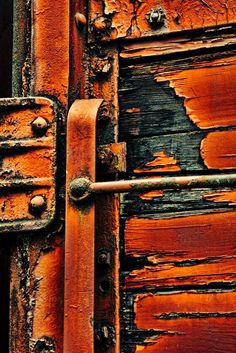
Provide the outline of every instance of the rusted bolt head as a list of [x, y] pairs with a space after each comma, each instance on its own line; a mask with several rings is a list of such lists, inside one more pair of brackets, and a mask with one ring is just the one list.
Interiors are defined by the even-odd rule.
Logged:
[[105, 148], [98, 150], [97, 156], [98, 164], [101, 166], [107, 167], [111, 166], [112, 163], [114, 158], [114, 154], [111, 150], [110, 148]]
[[76, 178], [70, 183], [69, 190], [69, 197], [75, 202], [80, 202], [87, 199], [90, 196], [91, 192], [90, 188], [91, 182], [86, 178]]
[[109, 266], [111, 262], [111, 256], [110, 252], [109, 252], [105, 250], [100, 250], [97, 257], [97, 263], [100, 265], [105, 266]]
[[109, 19], [103, 16], [98, 16], [93, 22], [93, 29], [94, 29], [99, 32], [102, 31], [104, 31], [109, 28], [111, 24]]
[[96, 57], [92, 62], [92, 68], [94, 73], [100, 77], [105, 77], [110, 73], [112, 66], [112, 59], [110, 58], [100, 58]]
[[165, 20], [166, 18], [165, 14], [162, 9], [160, 9], [156, 10], [152, 9], [147, 13], [146, 17], [148, 22], [153, 28], [157, 28], [161, 27], [165, 24]]
[[86, 15], [84, 15], [81, 13], [77, 12], [75, 15], [75, 21], [78, 29], [81, 30], [83, 29], [87, 22], [87, 20], [85, 16]]
[[33, 121], [31, 125], [32, 125], [32, 129], [34, 133], [41, 136], [45, 134], [47, 130], [49, 125], [48, 124], [47, 120], [44, 118], [39, 116]]
[[37, 196], [32, 197], [30, 201], [29, 207], [29, 211], [34, 215], [43, 213], [46, 209], [47, 205], [46, 200], [42, 195], [35, 195]]
[[115, 344], [116, 340], [115, 339], [115, 330], [113, 326], [109, 324], [104, 322], [105, 323], [96, 324], [95, 331], [95, 344], [99, 346], [101, 350], [106, 350], [110, 347]]

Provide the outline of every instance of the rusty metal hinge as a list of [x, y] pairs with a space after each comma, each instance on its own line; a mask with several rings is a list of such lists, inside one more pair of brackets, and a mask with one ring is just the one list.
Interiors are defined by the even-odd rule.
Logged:
[[55, 211], [55, 184], [56, 162], [56, 122], [55, 105], [51, 100], [41, 97], [30, 97], [26, 98], [14, 98], [0, 99], [0, 186], [1, 191], [0, 200], [0, 232], [24, 231], [41, 229], [45, 227], [52, 221]]

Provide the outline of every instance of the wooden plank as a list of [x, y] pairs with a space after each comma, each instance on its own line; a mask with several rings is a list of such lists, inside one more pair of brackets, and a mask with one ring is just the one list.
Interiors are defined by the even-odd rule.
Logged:
[[[234, 0], [229, 0], [224, 3], [212, 0], [202, 0], [198, 1], [192, 0], [185, 1], [179, 0], [170, 1], [164, 0], [159, 0], [158, 3], [154, 0], [135, 1], [129, 2], [125, 0], [114, 1], [112, 0], [92, 0], [90, 6], [90, 35], [91, 39], [109, 40], [119, 38], [136, 38], [155, 35], [165, 33], [180, 31], [190, 29], [197, 29], [211, 26], [215, 26], [232, 23], [236, 20], [235, 14], [236, 10], [236, 6]], [[152, 11], [157, 13], [160, 19], [156, 21], [148, 20], [149, 16]]]
[[137, 346], [135, 352], [141, 352], [150, 353], [159, 352], [186, 353], [190, 351], [201, 353], [205, 352], [218, 353], [222, 352], [229, 353], [235, 352], [236, 334], [236, 308], [235, 304], [236, 292], [177, 292], [179, 293], [159, 294], [145, 294], [137, 295], [134, 306], [135, 318], [135, 324], [139, 330], [153, 330], [152, 337], [148, 339], [148, 334], [146, 340], [141, 344]]
[[[198, 34], [181, 33], [181, 36], [177, 35], [168, 37], [155, 39], [156, 38], [147, 39], [144, 41], [137, 40], [127, 41], [122, 42], [122, 45], [120, 55], [121, 58], [126, 60], [141, 59], [145, 58], [156, 57], [173, 54], [175, 55], [178, 53], [192, 53], [200, 49], [207, 50], [205, 49], [210, 49], [210, 50], [218, 48], [228, 47], [235, 44], [236, 40], [234, 33], [234, 25], [223, 28], [219, 28], [219, 30], [215, 29], [214, 31], [208, 29], [204, 31], [200, 35]], [[232, 30], [232, 33], [229, 32]]]
[[220, 127], [236, 126], [235, 112], [236, 108], [236, 91], [234, 83], [236, 76], [236, 57], [229, 54], [208, 55], [172, 61], [131, 65], [121, 69], [120, 92], [120, 103], [121, 107], [120, 122], [120, 134], [121, 138], [139, 137], [172, 133], [182, 131], [195, 131], [198, 129], [216, 129]]
[[127, 142], [127, 170], [136, 174], [145, 173], [163, 173], [185, 171], [191, 171], [213, 169], [236, 169], [235, 159], [236, 153], [236, 130], [225, 131], [211, 132], [208, 134], [200, 132], [179, 133], [168, 135], [157, 136], [133, 139]]
[[231, 283], [236, 281], [236, 254], [235, 250], [236, 242], [236, 233], [235, 229], [236, 219], [236, 211], [233, 212], [215, 213], [177, 217], [174, 215], [170, 218], [163, 219], [131, 218], [126, 221], [125, 228], [125, 254], [128, 259], [132, 259], [132, 267], [128, 270], [131, 272], [125, 273], [125, 263], [123, 268], [125, 277], [124, 285], [124, 289], [153, 288], [160, 286], [195, 285], [209, 285], [209, 283]]
[[183, 190], [158, 190], [142, 193], [135, 192], [123, 194], [121, 196], [121, 213], [123, 217], [134, 215], [149, 215], [158, 214], [159, 218], [165, 217], [165, 212], [175, 212], [176, 214], [180, 212], [186, 211], [194, 213], [197, 209], [199, 213], [207, 212], [207, 209], [215, 210], [215, 212], [220, 209], [230, 208], [234, 210], [236, 202], [236, 191], [228, 188], [223, 189], [205, 189]]

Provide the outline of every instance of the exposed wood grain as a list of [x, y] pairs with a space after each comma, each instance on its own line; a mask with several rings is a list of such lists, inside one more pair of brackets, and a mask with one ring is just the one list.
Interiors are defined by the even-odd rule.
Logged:
[[128, 171], [138, 174], [143, 173], [153, 173], [185, 171], [191, 171], [213, 169], [236, 169], [235, 159], [236, 151], [236, 133], [234, 130], [228, 131], [212, 132], [208, 134], [200, 132], [178, 133], [175, 134], [132, 139], [127, 142], [127, 163]]
[[222, 285], [236, 282], [236, 257], [227, 258], [227, 256], [223, 256], [218, 258], [213, 258], [198, 260], [191, 260], [184, 262], [179, 262], [165, 263], [164, 259], [162, 264], [145, 266], [141, 269], [133, 270], [126, 275], [123, 290], [146, 289], [154, 289], [160, 287], [169, 287], [187, 285], [207, 285], [219, 283]]
[[135, 136], [139, 137], [181, 131], [193, 131], [197, 129], [194, 126], [200, 129], [211, 129], [222, 127], [235, 126], [236, 122], [235, 117], [236, 104], [235, 106], [236, 91], [233, 83], [236, 72], [235, 56], [217, 56], [212, 55], [166, 62], [164, 63], [143, 64], [127, 67], [121, 70], [120, 91], [120, 97], [121, 113], [120, 120], [121, 124], [120, 131], [121, 138], [125, 138]]
[[[201, 35], [191, 35], [184, 33], [181, 34], [181, 36], [162, 39], [161, 38], [157, 40], [152, 38], [151, 40], [141, 41], [137, 40], [130, 42], [122, 42], [122, 49], [120, 55], [121, 58], [130, 60], [144, 58], [155, 57], [179, 53], [183, 53], [193, 52], [200, 49], [207, 49], [227, 47], [236, 43], [236, 39], [234, 33], [222, 33], [222, 28], [217, 34], [217, 31], [207, 30]], [[232, 26], [232, 32], [234, 27]]]
[[236, 95], [236, 91], [233, 83], [236, 77], [236, 57], [230, 57], [228, 58], [218, 59], [212, 60], [206, 63], [203, 61], [201, 67], [192, 68], [180, 72], [166, 73], [156, 76], [156, 81], [168, 80], [170, 83], [170, 87], [174, 88], [177, 95], [185, 98], [184, 105], [186, 109], [186, 113], [193, 123], [197, 125], [201, 129], [212, 128], [226, 126], [235, 126], [236, 124], [235, 112], [236, 106], [235, 101]]
[[184, 190], [177, 190], [153, 191], [140, 194], [136, 192], [128, 193], [121, 195], [121, 211], [123, 216], [140, 215], [150, 215], [158, 214], [158, 218], [165, 217], [165, 212], [181, 212], [186, 211], [194, 213], [198, 209], [198, 213], [207, 212], [207, 209], [215, 210], [217, 213], [217, 209], [234, 208], [236, 201], [236, 191], [225, 188], [224, 190], [220, 189], [206, 189]]
[[143, 345], [136, 346], [136, 352], [143, 352], [147, 353], [162, 352], [185, 353], [192, 351], [198, 353], [204, 353], [208, 351], [212, 353], [217, 353], [224, 352], [231, 353], [235, 352], [236, 314], [235, 300], [236, 296], [236, 292], [225, 292], [221, 293], [183, 293], [159, 295], [144, 294], [136, 297], [134, 310], [136, 314], [135, 323], [139, 329], [154, 330], [152, 339], [146, 340]]

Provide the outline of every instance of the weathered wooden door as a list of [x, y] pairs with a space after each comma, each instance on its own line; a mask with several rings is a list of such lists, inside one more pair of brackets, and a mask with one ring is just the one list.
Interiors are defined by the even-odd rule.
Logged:
[[[235, 37], [236, 5], [235, 0], [173, 0], [146, 1], [78, 0], [16, 0], [4, 10], [13, 26], [8, 36], [13, 45], [4, 63], [12, 56], [12, 62], [6, 66], [13, 71], [11, 91], [9, 74], [1, 75], [6, 87], [1, 93], [2, 97], [13, 96], [22, 99], [2, 101], [1, 108], [1, 198], [1, 281], [3, 285], [0, 292], [3, 352], [20, 353], [88, 353], [97, 352], [190, 353], [235, 353], [236, 329], [235, 243], [236, 239], [236, 184], [211, 182], [215, 177], [234, 180], [236, 141]], [[87, 201], [77, 202], [76, 185], [74, 194], [70, 182], [76, 177], [89, 177], [94, 181], [145, 179], [168, 177], [202, 178], [203, 182], [192, 188], [174, 187], [112, 194], [103, 192]], [[66, 136], [69, 181], [66, 187]], [[8, 41], [0, 40], [1, 51]], [[38, 118], [46, 120], [46, 128], [39, 122]]]
[[[89, 7], [88, 34], [90, 63], [89, 68], [89, 96], [106, 100], [107, 121], [100, 121], [98, 129], [99, 143], [125, 142], [127, 149], [127, 172], [119, 175], [118, 179], [146, 178], [187, 175], [210, 175], [231, 173], [236, 167], [235, 161], [236, 135], [235, 94], [236, 58], [234, 49], [235, 39], [236, 1], [127, 1], [91, 0]], [[103, 323], [103, 330], [97, 338], [97, 351], [143, 352], [147, 353], [168, 352], [175, 353], [234, 352], [236, 335], [235, 308], [235, 246], [236, 236], [235, 188], [209, 185], [190, 189], [154, 190], [147, 192], [132, 192], [121, 194], [119, 213], [119, 232], [110, 223], [110, 214], [104, 205], [112, 203], [112, 198], [100, 195], [98, 203], [97, 251], [103, 248], [116, 255], [115, 238], [119, 243], [119, 281], [115, 274], [116, 260], [110, 263], [115, 267], [113, 271], [108, 267], [98, 268], [96, 274], [95, 318]], [[120, 298], [120, 311], [112, 322], [107, 298], [115, 303], [114, 291]], [[112, 347], [111, 336], [116, 331], [119, 342]], [[111, 250], [108, 243], [104, 246], [104, 236], [111, 239]], [[107, 279], [106, 292], [100, 287]], [[112, 324], [110, 328], [104, 324], [106, 320]], [[103, 220], [111, 230], [107, 232]], [[111, 134], [113, 130], [115, 138], [113, 142]], [[115, 330], [118, 321], [121, 327]]]

